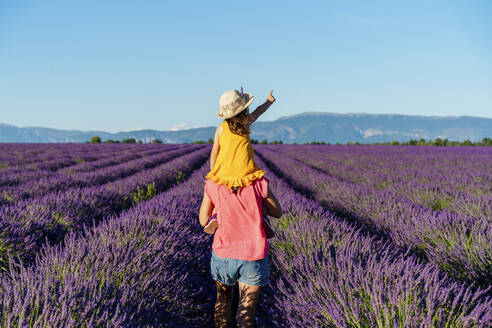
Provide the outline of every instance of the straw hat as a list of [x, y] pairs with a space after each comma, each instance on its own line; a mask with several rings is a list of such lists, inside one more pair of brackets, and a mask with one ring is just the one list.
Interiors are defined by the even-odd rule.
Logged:
[[221, 96], [219, 101], [220, 109], [217, 115], [221, 118], [224, 119], [232, 118], [240, 113], [245, 109], [252, 103], [254, 98], [252, 94], [248, 93], [244, 93], [241, 87], [241, 91], [231, 90], [224, 92]]

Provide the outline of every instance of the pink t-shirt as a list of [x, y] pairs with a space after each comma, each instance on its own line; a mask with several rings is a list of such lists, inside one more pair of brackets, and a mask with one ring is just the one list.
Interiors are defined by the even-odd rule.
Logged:
[[210, 180], [205, 180], [204, 190], [216, 208], [217, 212], [218, 227], [215, 232], [212, 247], [217, 256], [225, 258], [230, 258], [253, 261], [265, 258], [268, 250], [268, 243], [262, 225], [262, 201], [267, 197], [268, 189], [268, 180], [264, 177], [258, 180], [254, 180], [252, 184], [242, 188], [235, 194], [225, 186], [217, 184]]

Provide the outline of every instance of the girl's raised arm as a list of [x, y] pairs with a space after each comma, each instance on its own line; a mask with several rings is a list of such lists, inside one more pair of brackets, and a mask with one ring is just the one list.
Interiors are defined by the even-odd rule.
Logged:
[[272, 105], [275, 100], [275, 99], [272, 94], [273, 92], [273, 90], [271, 90], [267, 98], [267, 101], [261, 105], [256, 108], [250, 115], [250, 123], [252, 123], [256, 121], [259, 117], [262, 114]]

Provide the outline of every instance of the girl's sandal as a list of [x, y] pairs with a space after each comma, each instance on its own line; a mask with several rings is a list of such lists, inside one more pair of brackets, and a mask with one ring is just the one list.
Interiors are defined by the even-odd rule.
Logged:
[[213, 214], [209, 219], [205, 227], [204, 228], [204, 232], [208, 234], [214, 234], [214, 233], [218, 226], [217, 215], [218, 214]]

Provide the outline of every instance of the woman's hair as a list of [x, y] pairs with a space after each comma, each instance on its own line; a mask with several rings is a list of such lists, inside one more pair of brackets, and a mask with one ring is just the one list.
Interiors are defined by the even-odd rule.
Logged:
[[247, 137], [250, 133], [250, 124], [251, 126], [249, 115], [249, 111], [247, 108], [237, 115], [231, 118], [227, 119], [226, 120], [230, 129], [232, 133], [245, 137]]

